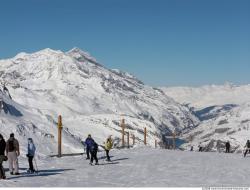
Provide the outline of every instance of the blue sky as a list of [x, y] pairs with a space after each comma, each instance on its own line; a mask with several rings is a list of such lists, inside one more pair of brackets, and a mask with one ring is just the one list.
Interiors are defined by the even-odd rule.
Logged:
[[197, 86], [205, 84], [222, 84], [227, 81], [237, 84], [243, 84], [250, 83], [250, 1], [246, 0], [66, 0], [0, 0], [0, 58], [12, 57], [19, 52], [33, 52], [47, 47], [66, 51], [76, 46], [87, 51], [106, 67], [120, 69], [132, 73], [147, 84], [155, 86]]

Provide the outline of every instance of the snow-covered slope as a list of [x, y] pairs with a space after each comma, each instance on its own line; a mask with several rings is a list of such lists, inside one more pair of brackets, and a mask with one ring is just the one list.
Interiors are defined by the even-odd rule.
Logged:
[[[17, 103], [11, 99], [9, 97], [8, 91], [0, 91], [1, 106], [0, 113], [0, 133], [7, 139], [10, 133], [14, 132], [16, 137], [19, 141], [21, 149], [20, 149], [22, 157], [26, 155], [27, 139], [29, 137], [33, 138], [35, 143], [37, 147], [39, 157], [40, 156], [45, 156], [51, 154], [55, 154], [57, 151], [57, 128], [56, 123], [52, 123], [45, 118], [47, 117], [42, 116], [38, 113], [37, 113], [32, 109], [27, 109], [23, 106]], [[64, 144], [63, 142], [65, 152], [77, 152], [82, 151], [82, 146], [79, 139], [71, 138], [73, 137], [69, 134], [65, 132], [63, 133], [64, 139]]]
[[[107, 69], [99, 63], [87, 53], [77, 48], [75, 48], [68, 52], [57, 51], [49, 49], [45, 49], [31, 54], [23, 53], [18, 54], [14, 58], [5, 60], [0, 60], [0, 76], [2, 81], [6, 83], [13, 100], [24, 107], [39, 118], [33, 123], [37, 126], [41, 123], [48, 122], [54, 127], [59, 113], [63, 118], [64, 130], [76, 139], [85, 139], [87, 134], [91, 133], [98, 143], [102, 143], [108, 135], [112, 134], [117, 139], [121, 137], [120, 121], [124, 117], [126, 124], [126, 130], [135, 135], [138, 143], [143, 141], [143, 130], [146, 126], [148, 130], [148, 141], [150, 145], [154, 145], [155, 139], [160, 141], [161, 135], [170, 133], [174, 130], [181, 131], [184, 129], [190, 129], [196, 126], [198, 122], [197, 118], [191, 114], [189, 110], [164, 94], [160, 89], [156, 89], [145, 85], [135, 77], [125, 72]], [[33, 122], [33, 118], [30, 117], [28, 121]], [[55, 136], [55, 130], [50, 132]]]
[[[37, 163], [40, 170], [40, 174], [34, 175], [9, 176], [9, 172], [5, 174], [9, 180], [1, 180], [0, 187], [231, 187], [250, 187], [250, 179], [249, 172], [250, 168], [249, 161], [250, 157], [243, 158], [241, 154], [227, 154], [205, 153], [182, 151], [171, 151], [160, 149], [138, 148], [134, 149], [112, 150], [111, 154], [113, 162], [107, 163], [104, 159], [104, 152], [98, 152], [100, 166], [90, 166], [83, 156], [74, 157], [52, 158], [42, 159]], [[25, 169], [28, 165], [27, 160], [20, 160], [20, 167]], [[26, 171], [20, 170], [21, 174]], [[4, 166], [7, 167], [6, 161]]]
[[250, 85], [237, 86], [230, 84], [226, 84], [221, 86], [205, 86], [198, 88], [181, 87], [165, 88], [161, 88], [165, 93], [181, 103], [188, 105], [193, 112], [201, 121], [198, 127], [191, 131], [188, 131], [183, 137], [187, 139], [188, 143], [183, 146], [189, 149], [192, 145], [197, 147], [200, 143], [208, 151], [221, 151], [225, 149], [225, 142], [229, 140], [232, 146], [232, 150], [237, 152], [242, 150], [246, 142], [250, 137], [249, 129], [250, 125]]

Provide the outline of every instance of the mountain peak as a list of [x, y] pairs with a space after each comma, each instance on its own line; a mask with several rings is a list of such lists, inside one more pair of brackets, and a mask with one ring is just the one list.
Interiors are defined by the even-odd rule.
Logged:
[[82, 61], [86, 60], [93, 63], [97, 63], [96, 59], [92, 57], [89, 53], [84, 51], [77, 47], [74, 47], [74, 48], [67, 52], [65, 53], [68, 55], [80, 61]]
[[41, 54], [39, 53], [46, 54], [50, 54], [48, 55], [55, 54], [59, 54], [64, 53], [60, 50], [54, 50], [50, 48], [47, 48], [43, 49], [39, 51], [35, 52], [36, 53]]

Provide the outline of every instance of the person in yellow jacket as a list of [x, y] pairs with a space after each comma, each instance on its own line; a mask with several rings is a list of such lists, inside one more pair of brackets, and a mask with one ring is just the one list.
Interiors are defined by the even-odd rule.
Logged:
[[113, 141], [111, 137], [112, 136], [108, 137], [105, 143], [105, 147], [104, 145], [106, 153], [107, 161], [112, 161], [110, 159], [109, 152], [112, 148], [113, 144]]

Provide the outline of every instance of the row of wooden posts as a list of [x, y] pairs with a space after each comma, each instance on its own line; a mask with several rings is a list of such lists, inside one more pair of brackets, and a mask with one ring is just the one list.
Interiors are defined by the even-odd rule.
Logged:
[[[130, 134], [129, 132], [125, 132], [125, 119], [122, 119], [121, 123], [122, 133], [122, 146], [123, 148], [127, 147], [125, 145], [125, 135], [127, 135], [127, 146], [129, 149], [130, 145]], [[144, 131], [144, 144], [147, 145], [147, 129], [145, 126]], [[132, 142], [133, 145], [135, 145], [135, 136], [133, 133], [132, 136], [131, 135], [133, 141]], [[155, 140], [155, 148], [157, 148], [157, 140]]]
[[[63, 116], [59, 115], [58, 120], [58, 156], [61, 157], [62, 155], [62, 124], [62, 117]], [[129, 149], [130, 145], [130, 136], [129, 132], [125, 132], [125, 119], [122, 119], [121, 123], [122, 133], [122, 147], [125, 148], [125, 134], [127, 134], [127, 146]], [[144, 144], [147, 145], [147, 129], [145, 126], [144, 131]], [[132, 138], [132, 142], [134, 146], [135, 144], [135, 136], [133, 133]], [[175, 150], [175, 135], [174, 133], [173, 140], [173, 146]], [[155, 140], [155, 148], [157, 148], [157, 144], [158, 144], [157, 140]]]

